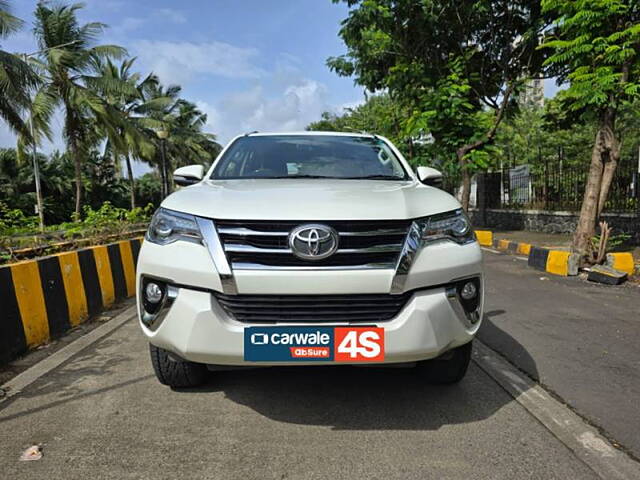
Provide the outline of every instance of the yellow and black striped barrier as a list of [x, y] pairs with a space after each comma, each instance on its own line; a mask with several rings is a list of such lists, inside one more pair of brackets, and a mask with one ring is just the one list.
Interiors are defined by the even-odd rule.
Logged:
[[481, 246], [493, 246], [493, 233], [492, 231], [484, 230], [475, 230], [476, 239]]
[[555, 250], [537, 247], [534, 246], [529, 243], [508, 241], [510, 240], [499, 239], [495, 241], [494, 246], [498, 250], [521, 255], [526, 256], [528, 260], [528, 265], [538, 270], [562, 276], [577, 275], [578, 271], [577, 261], [572, 259], [571, 253], [567, 251]]
[[528, 259], [528, 265], [539, 270], [558, 275], [565, 276], [577, 274], [577, 264], [572, 267], [571, 257], [571, 253], [567, 251], [552, 250], [536, 247], [532, 247]]
[[27, 350], [36, 347], [60, 336], [73, 327], [81, 323], [91, 316], [98, 314], [117, 300], [133, 296], [135, 292], [135, 267], [142, 239], [136, 238], [59, 254], [0, 267], [0, 364], [6, 363]]
[[514, 242], [507, 240], [497, 240], [495, 246], [498, 250], [507, 251], [516, 254], [527, 256], [529, 256], [532, 246], [532, 245], [528, 243], [518, 242]]

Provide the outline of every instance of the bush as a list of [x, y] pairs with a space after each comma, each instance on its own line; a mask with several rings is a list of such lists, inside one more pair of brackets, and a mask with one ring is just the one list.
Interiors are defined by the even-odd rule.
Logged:
[[34, 232], [38, 230], [38, 217], [34, 216], [30, 217], [25, 216], [23, 212], [19, 209], [10, 209], [6, 203], [0, 201], [0, 236], [14, 235], [18, 234]]
[[77, 221], [64, 223], [58, 226], [63, 231], [66, 238], [75, 238], [82, 237], [87, 238], [96, 237], [101, 237], [125, 232], [129, 230], [137, 224], [142, 224], [148, 222], [153, 212], [153, 206], [149, 204], [145, 208], [137, 207], [132, 210], [113, 206], [109, 201], [105, 201], [99, 209], [95, 210], [88, 206], [83, 207], [84, 218]]
[[5, 203], [0, 202], [0, 263], [49, 254], [64, 250], [110, 242], [118, 238], [127, 238], [145, 229], [154, 211], [154, 206], [150, 204], [143, 208], [138, 207], [132, 210], [116, 207], [107, 201], [95, 210], [88, 206], [84, 206], [82, 219], [46, 227], [44, 234], [39, 232], [38, 217], [26, 217], [21, 210], [8, 208]]

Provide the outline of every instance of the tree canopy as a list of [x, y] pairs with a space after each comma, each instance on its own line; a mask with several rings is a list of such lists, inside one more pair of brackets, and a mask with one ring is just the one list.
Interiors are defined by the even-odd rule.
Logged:
[[578, 226], [573, 240], [573, 250], [583, 255], [588, 255], [596, 221], [604, 207], [621, 152], [620, 132], [616, 124], [621, 111], [629, 107], [640, 95], [640, 4], [635, 0], [541, 0], [543, 10], [555, 17], [552, 28], [547, 34], [542, 47], [552, 52], [545, 64], [558, 78], [560, 82], [568, 82], [568, 87], [561, 97], [567, 109], [580, 113], [583, 117], [591, 115], [597, 119], [597, 130], [593, 146], [588, 178]]
[[500, 1], [454, 0], [344, 0], [350, 7], [348, 18], [343, 21], [340, 35], [347, 47], [347, 54], [328, 59], [328, 66], [342, 76], [354, 76], [356, 82], [372, 91], [385, 90], [408, 107], [411, 112], [405, 126], [410, 134], [417, 136], [428, 133], [432, 136], [440, 157], [456, 162], [463, 175], [463, 206], [468, 207], [470, 175], [475, 165], [486, 166], [486, 154], [479, 151], [492, 142], [515, 92], [532, 72], [536, 72], [544, 56], [537, 48], [539, 36], [545, 25], [538, 0], [498, 0]]

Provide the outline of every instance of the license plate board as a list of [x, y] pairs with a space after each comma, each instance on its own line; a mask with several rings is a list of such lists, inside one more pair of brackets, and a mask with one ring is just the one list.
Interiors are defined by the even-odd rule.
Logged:
[[369, 362], [384, 362], [385, 346], [384, 329], [377, 327], [309, 327], [303, 326], [279, 327], [245, 327], [244, 332], [244, 360], [254, 362], [317, 362], [330, 361], [350, 363]]

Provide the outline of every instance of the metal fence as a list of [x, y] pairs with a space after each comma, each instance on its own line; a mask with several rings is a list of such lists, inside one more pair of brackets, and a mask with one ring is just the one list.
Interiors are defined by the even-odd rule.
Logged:
[[[527, 165], [484, 174], [484, 191], [486, 208], [531, 209], [553, 211], [580, 211], [588, 174], [587, 169], [543, 167], [536, 171]], [[640, 209], [640, 194], [639, 175], [634, 164], [620, 164], [616, 171], [604, 210], [611, 213], [637, 213]]]

